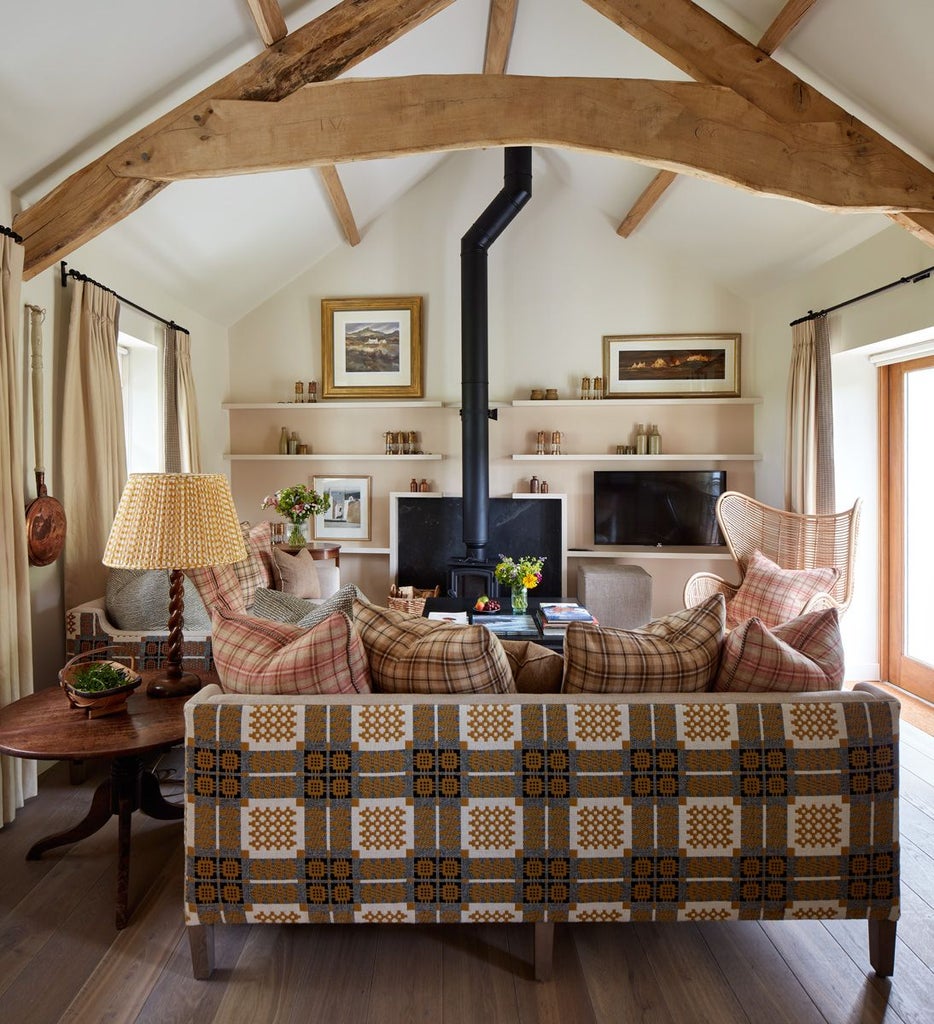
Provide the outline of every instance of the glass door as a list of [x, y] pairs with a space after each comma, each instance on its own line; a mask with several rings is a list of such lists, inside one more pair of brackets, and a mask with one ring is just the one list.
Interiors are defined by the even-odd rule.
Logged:
[[883, 618], [882, 677], [894, 684], [927, 699], [934, 700], [934, 449], [934, 356], [882, 367], [881, 387], [883, 436], [882, 453], [883, 592], [880, 603]]

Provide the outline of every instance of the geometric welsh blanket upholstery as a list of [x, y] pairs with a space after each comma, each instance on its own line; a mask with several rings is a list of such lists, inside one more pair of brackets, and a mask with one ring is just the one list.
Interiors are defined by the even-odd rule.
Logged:
[[401, 698], [396, 695], [305, 699], [236, 697], [210, 687], [186, 706], [186, 923], [608, 921], [849, 918], [898, 918], [897, 703], [877, 700], [820, 700], [692, 701], [679, 694], [642, 703], [580, 697]]
[[[68, 609], [65, 622], [65, 638], [66, 656], [70, 658], [76, 655], [105, 647], [109, 648], [108, 653], [100, 657], [134, 657], [136, 669], [156, 669], [165, 667], [168, 656], [168, 631], [128, 631], [118, 630], [107, 622], [105, 609], [100, 599]], [[183, 634], [181, 653], [184, 670], [189, 671], [210, 671], [214, 668], [211, 635], [189, 633]]]

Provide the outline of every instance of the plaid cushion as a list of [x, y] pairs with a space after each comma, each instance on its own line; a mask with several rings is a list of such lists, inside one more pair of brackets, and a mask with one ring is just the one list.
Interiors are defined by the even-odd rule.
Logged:
[[232, 692], [272, 694], [344, 693], [369, 692], [369, 676], [365, 653], [348, 617], [340, 612], [333, 613], [321, 623], [307, 630], [294, 625], [273, 622], [214, 608], [212, 635], [215, 664], [223, 689]]
[[570, 623], [564, 645], [566, 659], [563, 692], [627, 693], [650, 692], [686, 692], [707, 690], [716, 674], [724, 628], [725, 608], [722, 595], [717, 594], [696, 606], [653, 621], [640, 629], [631, 631], [580, 623]]
[[195, 586], [207, 610], [211, 612], [218, 608], [237, 613], [245, 613], [247, 609], [240, 581], [232, 565], [185, 569], [185, 573]]
[[720, 668], [714, 687], [715, 691], [775, 691], [788, 692], [841, 689], [844, 677], [844, 655], [837, 610], [830, 608], [805, 614], [770, 631], [759, 619], [754, 618], [741, 624], [728, 635], [724, 643]]
[[516, 692], [507, 658], [499, 639], [483, 626], [466, 626], [425, 619], [419, 616], [357, 601], [354, 606], [355, 624], [367, 653], [374, 690], [398, 693], [495, 693]]
[[244, 543], [247, 551], [247, 558], [240, 562], [234, 563], [233, 568], [242, 589], [245, 607], [249, 610], [253, 605], [256, 590], [260, 587], [272, 587], [274, 580], [272, 558], [271, 527], [269, 521], [264, 521], [251, 528], [247, 523], [242, 526]]
[[316, 564], [309, 551], [304, 548], [293, 554], [274, 547], [273, 556], [277, 577], [277, 587], [284, 592], [306, 599], [319, 599], [322, 595]]
[[757, 617], [768, 627], [776, 626], [799, 615], [809, 600], [817, 594], [829, 592], [837, 581], [839, 573], [835, 567], [824, 567], [802, 570], [783, 569], [757, 550], [749, 562], [740, 588], [727, 607], [727, 627], [731, 629], [746, 619]]

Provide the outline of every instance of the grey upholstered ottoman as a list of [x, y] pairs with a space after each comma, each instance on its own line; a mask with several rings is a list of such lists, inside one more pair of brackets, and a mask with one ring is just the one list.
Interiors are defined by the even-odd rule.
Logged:
[[614, 564], [610, 565], [585, 565], [578, 566], [577, 589], [578, 601], [588, 609], [598, 620], [600, 625], [626, 629], [636, 628], [645, 624], [651, 619], [652, 603], [652, 577], [640, 566]]

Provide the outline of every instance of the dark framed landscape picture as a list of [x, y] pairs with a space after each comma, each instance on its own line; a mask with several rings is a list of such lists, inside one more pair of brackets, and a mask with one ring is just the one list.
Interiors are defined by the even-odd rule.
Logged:
[[313, 490], [330, 495], [329, 510], [314, 517], [314, 535], [316, 540], [370, 540], [371, 477], [330, 477], [314, 476], [313, 481]]
[[398, 296], [394, 297], [322, 299], [322, 398], [422, 398], [421, 296]]
[[605, 396], [613, 398], [709, 397], [740, 397], [740, 334], [661, 335], [604, 336], [604, 358]]

